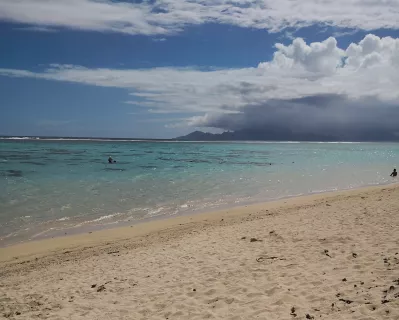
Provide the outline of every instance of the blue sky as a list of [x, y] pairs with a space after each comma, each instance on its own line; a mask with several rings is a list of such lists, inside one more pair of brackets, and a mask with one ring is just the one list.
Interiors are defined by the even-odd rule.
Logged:
[[[398, 97], [399, 43], [399, 3], [395, 2], [374, 1], [374, 5], [363, 7], [354, 1], [325, 1], [325, 9], [312, 0], [298, 1], [298, 7], [293, 8], [284, 0], [278, 5], [270, 1], [234, 1], [214, 0], [206, 2], [177, 0], [141, 2], [74, 0], [68, 6], [66, 1], [56, 0], [50, 4], [43, 0], [32, 1], [24, 0], [0, 0], [0, 135], [34, 135], [159, 138], [169, 138], [188, 133], [196, 129], [215, 132], [239, 129], [250, 124], [225, 123], [235, 115], [243, 115], [254, 106], [265, 105], [270, 101], [283, 101], [321, 95], [344, 95], [351, 101], [360, 101], [371, 96], [381, 105], [396, 109]], [[337, 119], [331, 126], [341, 126], [351, 114], [320, 115], [320, 125], [324, 124], [324, 117]], [[278, 109], [278, 119], [284, 123], [297, 118], [297, 114], [282, 116]], [[255, 110], [261, 113], [270, 112], [270, 105]], [[302, 119], [309, 119], [303, 106]], [[279, 104], [273, 103], [273, 108], [278, 108]], [[301, 128], [310, 126], [304, 122]]]

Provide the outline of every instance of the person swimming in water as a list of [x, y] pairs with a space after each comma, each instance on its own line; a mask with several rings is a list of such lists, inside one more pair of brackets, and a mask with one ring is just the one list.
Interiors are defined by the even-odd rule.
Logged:
[[109, 156], [108, 161], [108, 163], [114, 163], [115, 161], [111, 158], [113, 157]]
[[393, 169], [393, 171], [390, 176], [393, 177], [397, 177], [397, 173], [396, 169]]

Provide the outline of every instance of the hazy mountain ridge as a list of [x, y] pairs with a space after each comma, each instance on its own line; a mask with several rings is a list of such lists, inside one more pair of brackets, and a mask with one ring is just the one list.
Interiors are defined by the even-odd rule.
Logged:
[[276, 128], [272, 128], [267, 130], [252, 130], [246, 129], [234, 131], [228, 131], [218, 134], [207, 133], [200, 131], [195, 131], [187, 135], [178, 137], [173, 140], [180, 141], [288, 141], [341, 142], [347, 141], [350, 142], [399, 142], [399, 135], [388, 132], [373, 130], [362, 132], [336, 134], [336, 135], [312, 133], [308, 132], [300, 133]]
[[306, 134], [294, 134], [290, 132], [267, 132], [244, 130], [239, 131], [229, 132], [225, 132], [218, 134], [207, 133], [200, 131], [195, 131], [189, 134], [184, 136], [178, 137], [174, 140], [183, 141], [327, 141], [342, 141], [336, 137], [324, 135]]

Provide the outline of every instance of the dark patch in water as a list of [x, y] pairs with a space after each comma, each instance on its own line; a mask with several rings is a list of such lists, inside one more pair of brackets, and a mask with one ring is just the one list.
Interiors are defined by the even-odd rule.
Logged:
[[120, 154], [124, 152], [121, 151], [111, 151], [108, 153], [103, 153], [104, 156], [107, 157], [111, 154], [113, 155], [114, 154]]
[[126, 169], [120, 168], [107, 168], [109, 167], [103, 169], [106, 171], [126, 171]]
[[23, 161], [19, 163], [25, 164], [29, 164], [41, 166], [45, 166], [46, 164], [42, 162], [28, 161]]
[[226, 154], [228, 155], [223, 155], [223, 158], [234, 158], [241, 157], [241, 155], [239, 154]]
[[163, 151], [159, 152], [159, 154], [171, 155], [175, 155], [177, 153], [171, 152], [161, 152]]
[[189, 155], [200, 155], [205, 153], [203, 152], [184, 152], [184, 154]]
[[4, 158], [9, 161], [12, 160], [21, 161], [19, 160], [25, 161], [23, 160], [27, 161], [25, 160], [30, 160], [33, 158], [29, 155], [8, 155], [3, 157]]
[[270, 166], [273, 164], [271, 163], [265, 162], [267, 163], [259, 162], [231, 162], [225, 161], [222, 163], [231, 164], [246, 165], [263, 166]]
[[160, 157], [156, 158], [159, 160], [166, 161], [185, 162], [194, 163], [211, 163], [211, 161], [199, 159], [179, 159], [167, 158]]
[[4, 150], [0, 151], [0, 156], [6, 156], [19, 155], [23, 154], [21, 155], [26, 155], [28, 153], [32, 153], [31, 150], [27, 150], [21, 151], [14, 150], [6, 151], [8, 150]]
[[182, 161], [193, 163], [211, 163], [211, 161], [198, 159], [182, 159]]
[[80, 151], [76, 150], [60, 149], [46, 149], [47, 154], [53, 154], [58, 155], [62, 154], [67, 155], [82, 154], [86, 152], [85, 150]]
[[4, 170], [6, 171], [2, 171], [1, 174], [2, 176], [11, 177], [22, 177], [23, 175], [22, 171], [18, 170]]

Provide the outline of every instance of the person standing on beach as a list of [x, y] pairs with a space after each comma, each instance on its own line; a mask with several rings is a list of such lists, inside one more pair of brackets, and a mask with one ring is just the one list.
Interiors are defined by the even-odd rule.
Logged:
[[397, 173], [396, 169], [393, 169], [393, 171], [390, 176], [393, 177], [397, 177]]

